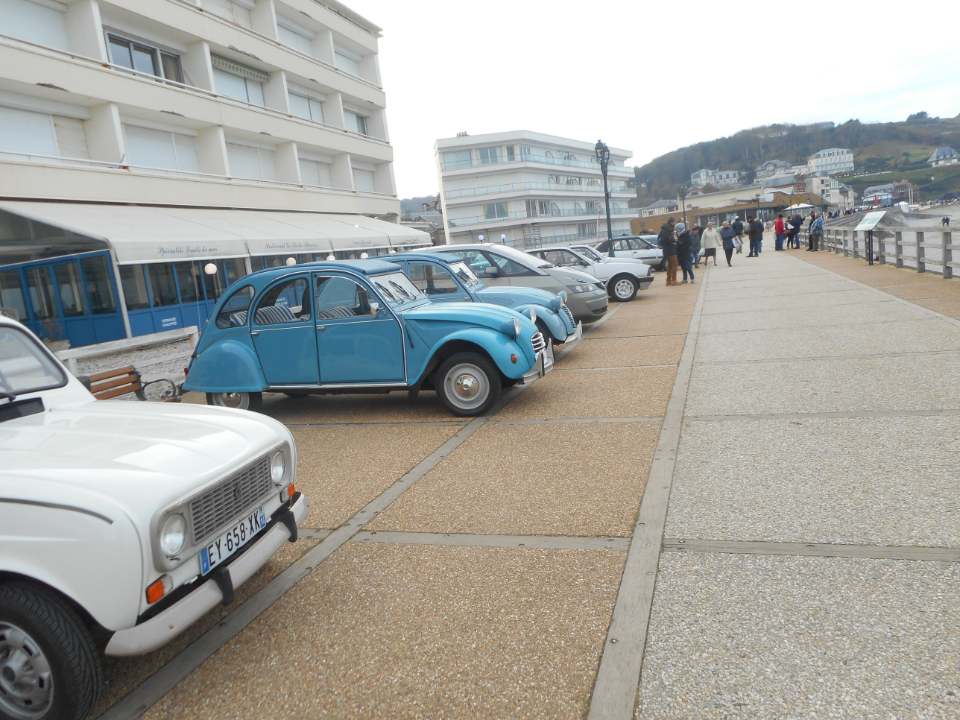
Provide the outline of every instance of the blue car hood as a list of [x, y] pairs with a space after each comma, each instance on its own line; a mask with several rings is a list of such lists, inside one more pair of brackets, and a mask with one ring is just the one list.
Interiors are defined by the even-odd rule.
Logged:
[[473, 290], [477, 296], [482, 302], [513, 307], [529, 304], [540, 305], [559, 312], [561, 304], [559, 295], [535, 288], [519, 287], [485, 287]]
[[529, 319], [512, 310], [496, 305], [485, 303], [459, 302], [447, 302], [443, 303], [426, 303], [402, 312], [404, 319], [408, 321], [438, 321], [471, 324], [485, 327], [513, 335], [513, 320], [518, 317], [529, 323]]

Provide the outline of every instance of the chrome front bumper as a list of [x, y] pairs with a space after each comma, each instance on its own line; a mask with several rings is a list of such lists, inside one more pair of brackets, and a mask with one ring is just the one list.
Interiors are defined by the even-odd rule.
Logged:
[[583, 338], [583, 326], [582, 322], [577, 322], [577, 324], [573, 334], [569, 336], [562, 344], [562, 348], [564, 352], [569, 350], [581, 342]]
[[[180, 600], [155, 616], [133, 627], [115, 632], [110, 639], [104, 651], [107, 656], [127, 656], [143, 654], [163, 646], [224, 600], [224, 595], [218, 583], [211, 577]], [[276, 522], [269, 530], [222, 571], [228, 574], [232, 588], [238, 588], [260, 569], [291, 536], [291, 532], [283, 522]], [[297, 525], [301, 524], [306, 515], [308, 507], [306, 497], [301, 494], [290, 508]]]
[[537, 353], [537, 359], [533, 369], [522, 377], [519, 384], [527, 385], [539, 379], [554, 369], [554, 356], [553, 349], [551, 344], [547, 344], [545, 349]]

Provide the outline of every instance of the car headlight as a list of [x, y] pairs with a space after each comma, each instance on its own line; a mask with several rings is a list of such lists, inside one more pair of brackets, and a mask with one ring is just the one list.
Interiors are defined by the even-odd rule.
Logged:
[[164, 520], [161, 526], [159, 538], [159, 545], [162, 552], [168, 557], [174, 557], [182, 551], [185, 545], [186, 535], [186, 521], [183, 515], [178, 513], [174, 513], [167, 516]]
[[277, 485], [282, 484], [285, 473], [285, 459], [282, 452], [277, 452], [271, 457], [270, 466], [270, 472], [272, 481]]
[[515, 337], [518, 338], [520, 337], [522, 327], [519, 319], [515, 318], [513, 320], [513, 326]]
[[581, 294], [592, 290], [592, 286], [588, 284], [576, 284], [568, 286], [568, 287], [573, 293], [577, 294]]
[[535, 324], [537, 320], [537, 314], [535, 309], [530, 307], [529, 312], [529, 316], [532, 322]]

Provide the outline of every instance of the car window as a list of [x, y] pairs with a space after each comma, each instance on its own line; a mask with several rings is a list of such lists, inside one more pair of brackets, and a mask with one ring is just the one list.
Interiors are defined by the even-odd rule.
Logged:
[[63, 371], [35, 341], [22, 330], [12, 327], [0, 328], [0, 392], [15, 395], [55, 388], [63, 386], [67, 380]]
[[625, 239], [619, 239], [613, 241], [615, 251], [627, 251], [633, 249], [630, 244], [629, 240]]
[[453, 272], [467, 287], [471, 287], [480, 283], [479, 279], [472, 271], [466, 263], [462, 262], [457, 262], [455, 263], [451, 263], [450, 267]]
[[541, 251], [537, 254], [554, 265], [564, 267], [577, 266], [581, 265], [580, 259], [573, 253], [569, 251], [560, 249], [554, 249]]
[[424, 299], [424, 294], [410, 280], [403, 272], [396, 272], [391, 274], [373, 276], [372, 281], [389, 305], [399, 305]]
[[587, 246], [579, 246], [576, 248], [582, 254], [591, 259], [598, 262], [602, 261], [603, 257], [597, 252], [594, 249]]
[[238, 289], [224, 302], [216, 319], [216, 326], [222, 329], [246, 325], [248, 311], [254, 295], [253, 288], [248, 285]]
[[464, 249], [444, 253], [454, 255], [462, 259], [476, 275], [482, 275], [485, 269], [493, 266], [490, 260], [483, 252], [473, 249]]
[[451, 274], [445, 267], [429, 262], [410, 262], [407, 267], [407, 274], [411, 282], [422, 292], [429, 296], [440, 295], [454, 295], [462, 292], [458, 284]]
[[528, 268], [515, 261], [496, 253], [490, 253], [491, 258], [498, 268], [502, 276], [514, 276], [533, 275], [532, 271]]
[[269, 288], [262, 296], [254, 316], [254, 322], [258, 325], [269, 325], [294, 323], [311, 320], [311, 316], [308, 285], [306, 278], [301, 276], [277, 284]]
[[318, 320], [327, 320], [346, 319], [370, 314], [369, 298], [366, 289], [351, 279], [339, 276], [316, 276], [316, 316]]
[[597, 251], [605, 253], [609, 251], [610, 241], [606, 240], [597, 245]]

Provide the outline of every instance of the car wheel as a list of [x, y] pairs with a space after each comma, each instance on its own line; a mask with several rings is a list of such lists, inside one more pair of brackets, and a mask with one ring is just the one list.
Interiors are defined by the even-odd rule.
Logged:
[[253, 393], [243, 392], [227, 392], [225, 393], [206, 393], [206, 399], [208, 405], [256, 411], [260, 409], [262, 402], [262, 394], [258, 392]]
[[79, 720], [87, 716], [94, 706], [101, 689], [102, 673], [97, 647], [89, 631], [75, 611], [58, 597], [40, 588], [24, 584], [13, 584], [0, 587], [0, 718], [12, 720]]
[[611, 298], [619, 302], [626, 302], [634, 299], [638, 290], [638, 284], [634, 279], [626, 275], [620, 275], [612, 279], [609, 286]]
[[434, 386], [444, 405], [453, 413], [460, 416], [473, 416], [480, 415], [490, 408], [500, 395], [502, 388], [500, 373], [485, 356], [475, 353], [457, 353], [443, 362], [436, 372]]

